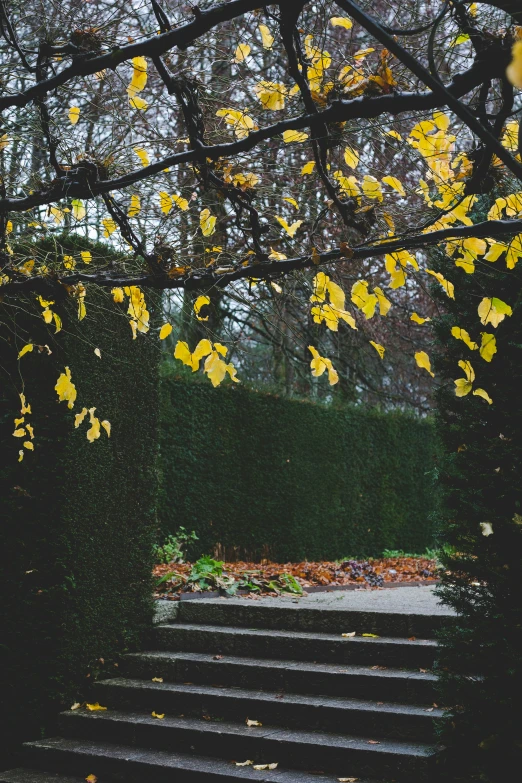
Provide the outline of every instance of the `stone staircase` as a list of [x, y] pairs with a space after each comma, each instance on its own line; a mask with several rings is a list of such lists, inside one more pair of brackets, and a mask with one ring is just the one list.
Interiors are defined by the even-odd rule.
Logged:
[[[91, 699], [108, 708], [104, 711], [75, 710], [61, 714], [59, 737], [26, 743], [23, 768], [0, 774], [0, 783], [80, 783], [93, 774], [100, 782], [157, 783], [271, 781], [275, 783], [332, 783], [344, 778], [372, 781], [419, 781], [431, 779], [439, 748], [435, 745], [434, 722], [443, 712], [434, 703], [436, 678], [431, 671], [437, 647], [434, 635], [444, 617], [435, 615], [319, 609], [274, 600], [269, 603], [218, 599], [180, 602], [176, 621], [155, 627], [151, 651], [127, 655], [121, 666], [123, 677], [96, 682]], [[254, 769], [254, 765], [278, 764], [275, 769]], [[261, 726], [247, 726], [247, 719], [260, 722]]]

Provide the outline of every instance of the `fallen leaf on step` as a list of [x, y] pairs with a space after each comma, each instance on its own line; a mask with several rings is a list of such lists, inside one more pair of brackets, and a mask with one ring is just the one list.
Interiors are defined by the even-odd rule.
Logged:
[[258, 721], [254, 720], [251, 720], [247, 718], [246, 721], [246, 725], [249, 727], [257, 726], [260, 727], [262, 726], [262, 723]]
[[85, 779], [86, 782], [87, 780], [87, 783], [97, 783], [98, 777], [93, 774], [89, 774]]
[[164, 719], [165, 715], [166, 714], [159, 714], [154, 711], [151, 714], [151, 716], [157, 719]]
[[425, 711], [430, 712], [431, 712], [435, 709], [432, 707], [425, 709]]
[[409, 636], [408, 641], [416, 641], [416, 637], [414, 636], [410, 637]]
[[224, 656], [222, 655], [217, 655], [213, 656], [213, 659], [215, 660], [219, 660], [223, 659]]
[[355, 637], [356, 633], [357, 632], [351, 632], [347, 633], [342, 633], [342, 637], [345, 638], [350, 638]]
[[375, 638], [379, 638], [379, 636], [375, 634], [369, 633], [363, 633], [362, 636], [365, 637]]
[[383, 666], [377, 665], [371, 667], [371, 670], [385, 670], [388, 668]]
[[253, 761], [251, 760], [247, 760], [244, 762], [235, 762], [235, 765], [241, 767], [252, 765], [253, 765]]
[[77, 702], [70, 707], [71, 710], [75, 710], [80, 708], [81, 707], [81, 703]]
[[103, 711], [107, 710], [107, 707], [102, 706], [97, 702], [93, 704], [86, 703], [86, 708], [91, 711]]
[[419, 671], [422, 673], [427, 673], [428, 671], [429, 670], [425, 669], [420, 668]]
[[152, 677], [152, 682], [162, 683], [163, 682], [163, 678], [155, 677], [153, 679]]
[[264, 770], [268, 769], [270, 770], [275, 769], [278, 767], [278, 763], [268, 763], [270, 764], [258, 765], [253, 765], [254, 770]]
[[378, 741], [372, 740], [368, 740], [368, 744], [380, 744], [380, 742]]
[[338, 778], [339, 783], [356, 783], [359, 779], [355, 777], [348, 777], [344, 778]]

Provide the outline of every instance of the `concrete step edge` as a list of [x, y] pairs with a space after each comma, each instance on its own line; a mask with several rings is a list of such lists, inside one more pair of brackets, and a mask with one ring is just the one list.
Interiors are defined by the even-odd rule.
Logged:
[[[62, 717], [72, 720], [83, 720], [120, 723], [138, 726], [155, 726], [164, 730], [168, 728], [173, 730], [182, 729], [202, 734], [214, 734], [241, 737], [255, 738], [261, 741], [274, 739], [283, 743], [299, 743], [305, 746], [315, 746], [319, 744], [323, 747], [331, 746], [337, 749], [342, 748], [380, 754], [388, 752], [399, 756], [425, 758], [433, 757], [437, 749], [433, 744], [411, 741], [405, 742], [383, 738], [374, 743], [373, 738], [368, 738], [328, 732], [310, 731], [301, 731], [279, 727], [263, 728], [248, 728], [242, 724], [220, 721], [213, 722], [190, 718], [171, 717], [167, 715], [160, 720], [141, 713], [121, 712], [116, 710], [91, 712], [78, 710], [73, 712], [62, 713]], [[39, 744], [35, 743], [27, 743], [28, 747]]]
[[149, 691], [151, 693], [166, 693], [219, 697], [225, 699], [238, 699], [277, 704], [281, 704], [284, 699], [286, 704], [292, 704], [297, 708], [309, 706], [331, 708], [337, 708], [341, 710], [360, 712], [385, 713], [391, 715], [408, 715], [422, 718], [428, 715], [432, 718], [442, 717], [444, 711], [439, 708], [433, 708], [429, 705], [422, 706], [395, 702], [377, 702], [372, 700], [358, 699], [346, 697], [324, 696], [285, 693], [283, 697], [278, 692], [253, 690], [235, 687], [218, 687], [210, 685], [200, 685], [177, 683], [160, 683], [148, 682], [143, 680], [120, 677], [108, 680], [103, 680], [96, 683], [96, 688], [102, 691], [114, 689]]

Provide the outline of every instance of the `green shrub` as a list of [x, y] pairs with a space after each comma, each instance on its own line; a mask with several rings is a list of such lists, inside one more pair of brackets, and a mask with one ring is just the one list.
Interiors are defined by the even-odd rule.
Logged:
[[269, 558], [281, 562], [309, 559], [336, 559], [351, 551], [355, 557], [379, 556], [384, 548], [421, 552], [434, 544], [433, 514], [436, 504], [433, 475], [438, 449], [432, 421], [400, 413], [387, 413], [355, 407], [332, 407], [251, 391], [237, 385], [214, 389], [206, 381], [195, 382], [166, 368], [162, 380], [160, 451], [161, 482], [158, 515], [165, 536], [182, 526], [197, 533], [199, 540], [189, 545], [186, 558], [193, 560], [206, 552], [225, 560]]

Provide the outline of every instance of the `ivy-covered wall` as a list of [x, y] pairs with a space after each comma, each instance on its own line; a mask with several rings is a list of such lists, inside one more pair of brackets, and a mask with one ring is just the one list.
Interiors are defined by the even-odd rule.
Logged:
[[433, 545], [434, 471], [436, 464], [437, 442], [431, 421], [399, 413], [385, 413], [353, 407], [336, 408], [250, 391], [236, 384], [213, 390], [210, 384], [185, 379], [167, 364], [161, 386], [161, 482], [158, 515], [164, 533], [174, 533], [180, 525], [197, 532], [199, 539], [188, 553], [193, 557], [214, 551], [227, 557], [266, 556], [278, 561], [378, 555], [386, 548], [420, 552]]
[[[32, 312], [33, 301], [15, 308], [6, 300], [2, 305], [0, 412], [1, 455], [0, 470], [0, 516], [2, 523], [0, 630], [0, 690], [6, 722], [1, 736], [7, 750], [45, 730], [52, 731], [53, 714], [81, 698], [86, 686], [99, 673], [116, 671], [114, 664], [118, 652], [136, 646], [151, 620], [151, 544], [156, 534], [155, 509], [157, 481], [158, 349], [149, 336], [133, 341], [125, 306], [113, 304], [110, 294], [88, 292], [86, 318], [78, 324], [75, 301], [52, 305], [63, 319], [63, 330], [54, 336], [45, 329], [39, 311]], [[15, 415], [19, 415], [21, 390], [33, 412], [25, 417], [34, 427], [34, 452], [27, 451], [22, 462], [17, 461], [23, 439], [13, 437]], [[96, 417], [109, 420], [113, 428], [110, 440], [102, 429], [99, 440], [87, 441], [88, 418], [75, 430], [74, 415], [85, 407], [96, 406]], [[59, 401], [53, 386], [64, 367], [69, 365], [78, 395], [73, 411]], [[36, 348], [16, 363], [17, 350], [26, 342], [48, 345], [52, 353]], [[93, 351], [100, 348], [101, 360]]]

